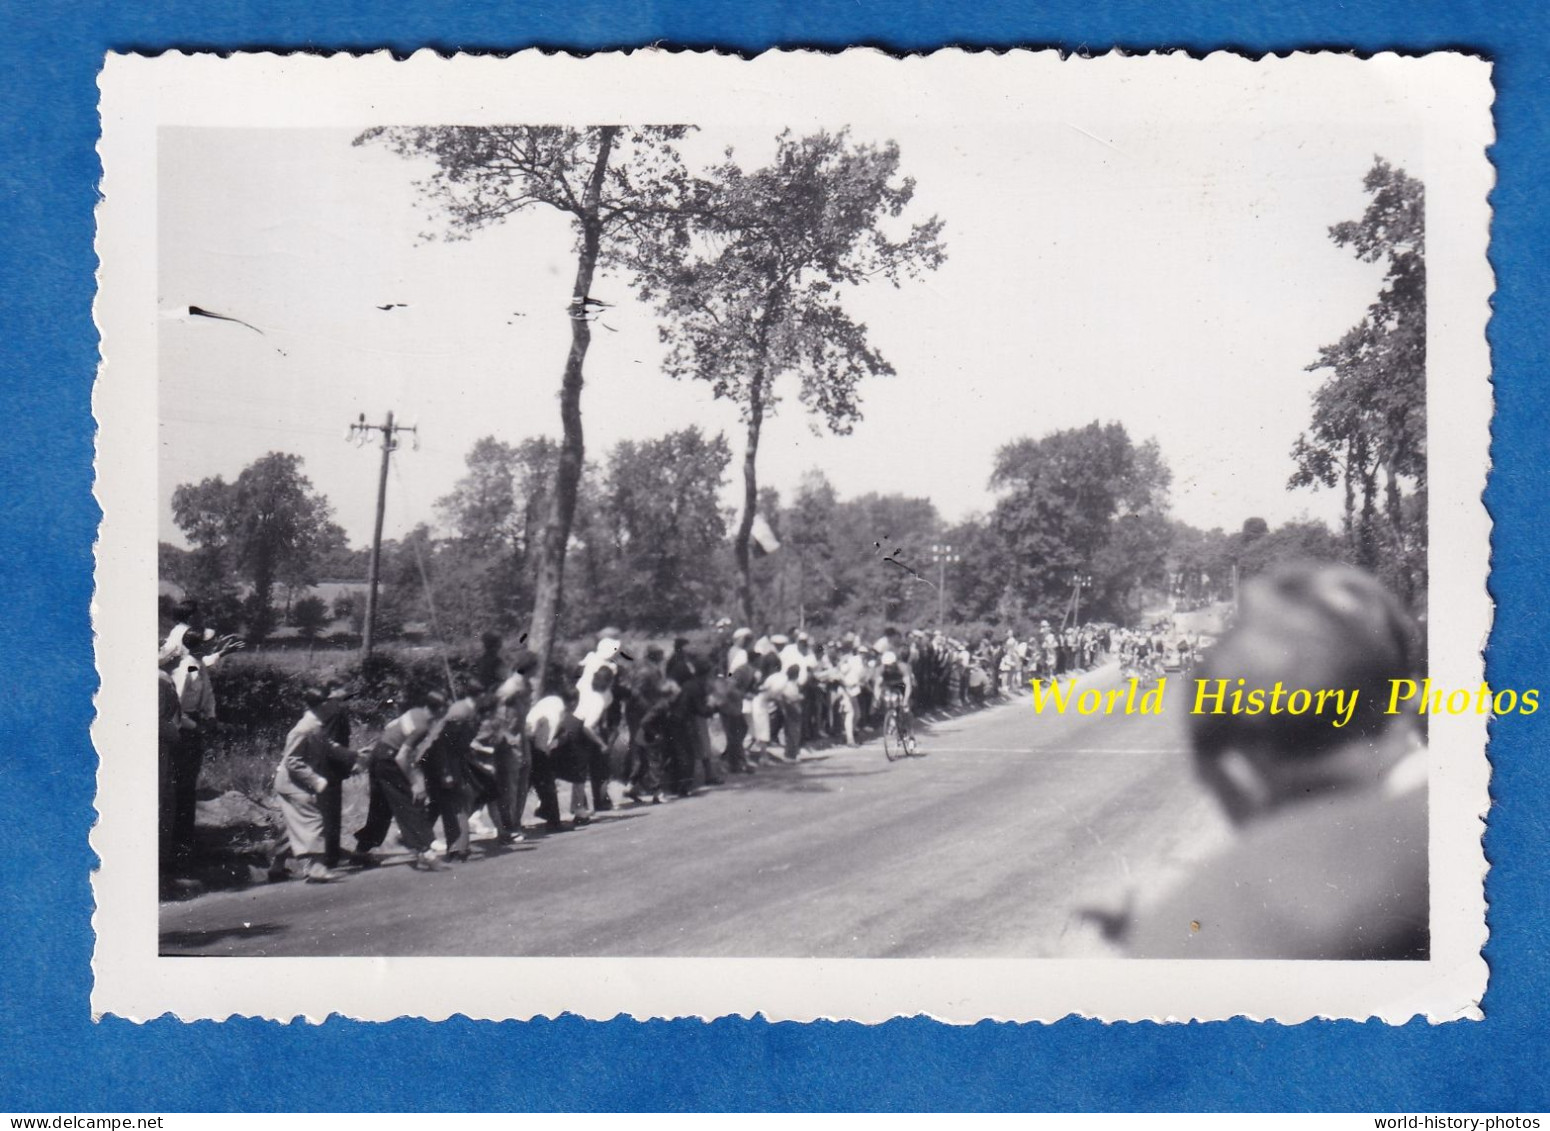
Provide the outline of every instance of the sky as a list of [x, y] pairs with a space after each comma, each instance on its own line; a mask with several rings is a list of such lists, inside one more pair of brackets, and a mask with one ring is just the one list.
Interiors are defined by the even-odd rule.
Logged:
[[[760, 442], [760, 481], [789, 495], [806, 471], [820, 468], [845, 497], [872, 491], [930, 497], [949, 522], [992, 509], [988, 479], [1000, 445], [1095, 420], [1121, 422], [1136, 441], [1155, 437], [1173, 473], [1172, 514], [1197, 526], [1235, 529], [1251, 514], [1276, 524], [1304, 516], [1338, 520], [1339, 491], [1287, 491], [1291, 451], [1320, 378], [1304, 368], [1360, 318], [1381, 284], [1382, 270], [1330, 242], [1328, 226], [1362, 214], [1361, 179], [1378, 153], [1425, 180], [1415, 135], [1360, 120], [1293, 120], [1031, 120], [1015, 131], [994, 123], [855, 125], [857, 140], [895, 140], [917, 189], [910, 218], [942, 217], [948, 261], [920, 281], [859, 287], [848, 300], [898, 374], [866, 383], [862, 421], [844, 438], [821, 433], [788, 395]], [[162, 128], [158, 156], [160, 538], [183, 545], [169, 510], [174, 486], [219, 474], [229, 480], [266, 451], [295, 452], [356, 546], [370, 542], [379, 454], [346, 441], [348, 424], [361, 416], [418, 425], [418, 443], [395, 454], [384, 531], [389, 538], [436, 517], [433, 504], [463, 475], [465, 453], [486, 434], [510, 442], [559, 431], [557, 389], [568, 345], [573, 236], [559, 212], [531, 211], [458, 242], [434, 238], [446, 229], [412, 184], [426, 169], [379, 146], [353, 146], [350, 130]], [[734, 451], [724, 498], [737, 505], [742, 432], [735, 407], [662, 372], [657, 318], [618, 277], [601, 277], [592, 294], [615, 304], [593, 335], [582, 402], [589, 458], [599, 459], [616, 440], [652, 437], [691, 423], [727, 434]], [[696, 133], [684, 149], [691, 164], [715, 160], [727, 144], [750, 165], [769, 157], [780, 122]], [[186, 316], [189, 304], [242, 319], [258, 329]]]

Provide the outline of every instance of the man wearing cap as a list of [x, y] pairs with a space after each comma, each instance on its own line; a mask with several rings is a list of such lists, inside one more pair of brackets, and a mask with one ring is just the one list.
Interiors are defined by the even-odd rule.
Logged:
[[750, 662], [749, 645], [752, 639], [752, 630], [742, 626], [733, 632], [730, 645], [725, 654], [725, 674], [731, 674]]
[[401, 843], [414, 855], [414, 866], [430, 870], [443, 870], [446, 866], [430, 852], [434, 834], [425, 814], [416, 806], [416, 793], [423, 795], [423, 783], [416, 787], [410, 775], [417, 776], [418, 748], [430, 734], [435, 721], [448, 706], [446, 696], [434, 691], [426, 693], [417, 704], [390, 721], [376, 740], [366, 750], [370, 795], [366, 822], [355, 833], [355, 853], [364, 858], [383, 843], [393, 822], [397, 821]]
[[1385, 715], [1390, 681], [1415, 677], [1422, 660], [1415, 626], [1397, 600], [1369, 575], [1350, 566], [1306, 565], [1286, 568], [1243, 587], [1239, 623], [1205, 659], [1192, 680], [1221, 681], [1264, 689], [1356, 691], [1356, 708], [1345, 717], [1333, 702], [1301, 715], [1191, 712], [1195, 771], [1241, 834], [1228, 849], [1135, 920], [1127, 934], [1128, 949], [1136, 956], [1313, 959], [1423, 959], [1429, 954], [1428, 831], [1424, 749], [1410, 714]]

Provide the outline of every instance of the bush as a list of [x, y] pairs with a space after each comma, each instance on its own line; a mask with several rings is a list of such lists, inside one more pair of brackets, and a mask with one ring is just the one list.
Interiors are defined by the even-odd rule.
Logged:
[[310, 595], [295, 602], [290, 611], [290, 624], [298, 629], [304, 637], [315, 637], [328, 622], [328, 607], [321, 597]]
[[218, 736], [274, 737], [276, 753], [290, 727], [299, 719], [304, 709], [303, 692], [330, 679], [344, 682], [354, 693], [350, 713], [364, 728], [378, 728], [406, 708], [403, 704], [431, 690], [446, 692], [446, 669], [450, 665], [455, 679], [469, 670], [470, 657], [453, 654], [446, 665], [433, 649], [394, 648], [377, 650], [364, 659], [357, 653], [340, 654], [338, 662], [316, 667], [298, 667], [294, 655], [229, 655], [212, 674], [219, 720]]

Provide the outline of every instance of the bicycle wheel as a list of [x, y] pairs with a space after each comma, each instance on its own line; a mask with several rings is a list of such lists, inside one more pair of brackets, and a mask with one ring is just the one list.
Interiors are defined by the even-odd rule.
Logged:
[[889, 710], [885, 717], [882, 735], [885, 755], [888, 761], [893, 762], [907, 755], [899, 732], [897, 715], [893, 710]]

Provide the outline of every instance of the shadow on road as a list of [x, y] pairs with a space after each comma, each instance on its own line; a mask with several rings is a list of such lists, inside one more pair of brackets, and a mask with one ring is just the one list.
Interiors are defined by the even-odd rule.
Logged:
[[202, 949], [236, 937], [245, 940], [279, 935], [290, 929], [281, 924], [263, 923], [250, 926], [237, 926], [216, 928], [204, 930], [175, 930], [163, 932], [160, 936], [159, 948], [161, 956], [177, 956], [177, 950]]
[[890, 768], [879, 749], [876, 764], [848, 766], [841, 764], [827, 765], [833, 756], [826, 754], [804, 756], [798, 764], [764, 764], [753, 774], [729, 775], [722, 785], [714, 787], [710, 792], [828, 792], [835, 788], [833, 783], [859, 779], [888, 772]]

